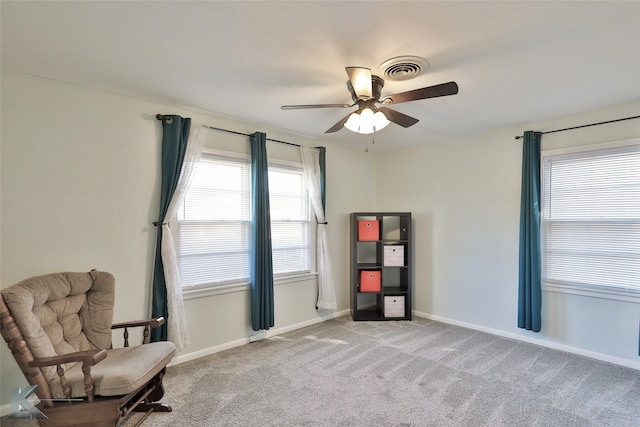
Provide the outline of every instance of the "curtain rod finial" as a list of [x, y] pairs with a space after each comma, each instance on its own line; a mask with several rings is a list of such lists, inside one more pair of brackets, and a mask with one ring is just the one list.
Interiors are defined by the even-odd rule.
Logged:
[[168, 125], [172, 123], [172, 118], [167, 116], [165, 116], [161, 114], [157, 114], [156, 117], [157, 120], [162, 121], [166, 121]]

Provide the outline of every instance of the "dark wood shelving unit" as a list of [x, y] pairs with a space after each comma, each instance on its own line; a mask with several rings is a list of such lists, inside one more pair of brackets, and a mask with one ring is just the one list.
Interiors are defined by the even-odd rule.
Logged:
[[412, 296], [411, 212], [357, 212], [350, 215], [350, 259], [351, 313], [354, 321], [411, 320]]

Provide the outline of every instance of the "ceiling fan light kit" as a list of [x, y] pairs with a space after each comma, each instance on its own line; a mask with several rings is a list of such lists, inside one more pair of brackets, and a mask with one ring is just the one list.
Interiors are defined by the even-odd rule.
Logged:
[[[384, 79], [372, 74], [370, 68], [360, 67], [346, 67], [345, 69], [349, 77], [347, 87], [353, 99], [354, 104], [325, 104], [285, 105], [280, 108], [284, 110], [318, 108], [349, 108], [354, 106], [358, 107], [357, 111], [349, 114], [331, 127], [325, 133], [337, 132], [344, 127], [354, 132], [368, 134], [381, 130], [391, 122], [406, 128], [412, 126], [420, 120], [385, 107], [376, 108], [375, 104], [389, 105], [418, 100], [458, 94], [458, 87], [455, 81], [399, 93], [381, 98], [381, 92], [384, 85]], [[411, 68], [417, 68], [417, 73], [429, 66], [427, 61], [423, 60], [426, 65], [417, 63], [415, 67], [408, 66], [404, 56], [385, 61], [382, 65], [401, 70], [397, 74], [408, 80]]]
[[352, 113], [344, 124], [344, 127], [354, 132], [365, 134], [369, 134], [375, 131], [379, 131], [388, 125], [390, 122], [382, 112], [376, 109], [375, 114], [372, 108], [366, 107], [361, 111]]

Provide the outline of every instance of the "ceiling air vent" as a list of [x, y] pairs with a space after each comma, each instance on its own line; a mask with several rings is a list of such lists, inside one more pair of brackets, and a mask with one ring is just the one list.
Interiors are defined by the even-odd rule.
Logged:
[[426, 71], [429, 67], [429, 63], [426, 59], [415, 56], [398, 56], [383, 62], [378, 69], [385, 79], [392, 80], [406, 80], [414, 78]]

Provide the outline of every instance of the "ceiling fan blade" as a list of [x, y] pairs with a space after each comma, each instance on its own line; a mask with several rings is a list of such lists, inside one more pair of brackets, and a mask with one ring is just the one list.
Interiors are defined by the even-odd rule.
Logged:
[[358, 99], [367, 100], [372, 98], [372, 82], [371, 71], [369, 68], [359, 67], [347, 67], [345, 68], [354, 91]]
[[406, 128], [416, 124], [419, 120], [412, 117], [396, 111], [385, 107], [379, 107], [378, 110], [382, 112], [388, 120]]
[[310, 104], [308, 105], [285, 105], [281, 106], [282, 111], [283, 110], [306, 109], [331, 108], [348, 108], [354, 105], [346, 104]]
[[324, 132], [327, 133], [331, 133], [336, 132], [342, 129], [344, 125], [351, 115], [353, 113], [350, 113], [350, 114], [346, 116], [329, 129]]
[[450, 82], [413, 90], [392, 95], [386, 97], [380, 102], [387, 104], [395, 104], [417, 100], [445, 96], [454, 95], [458, 93], [458, 86], [454, 81]]

